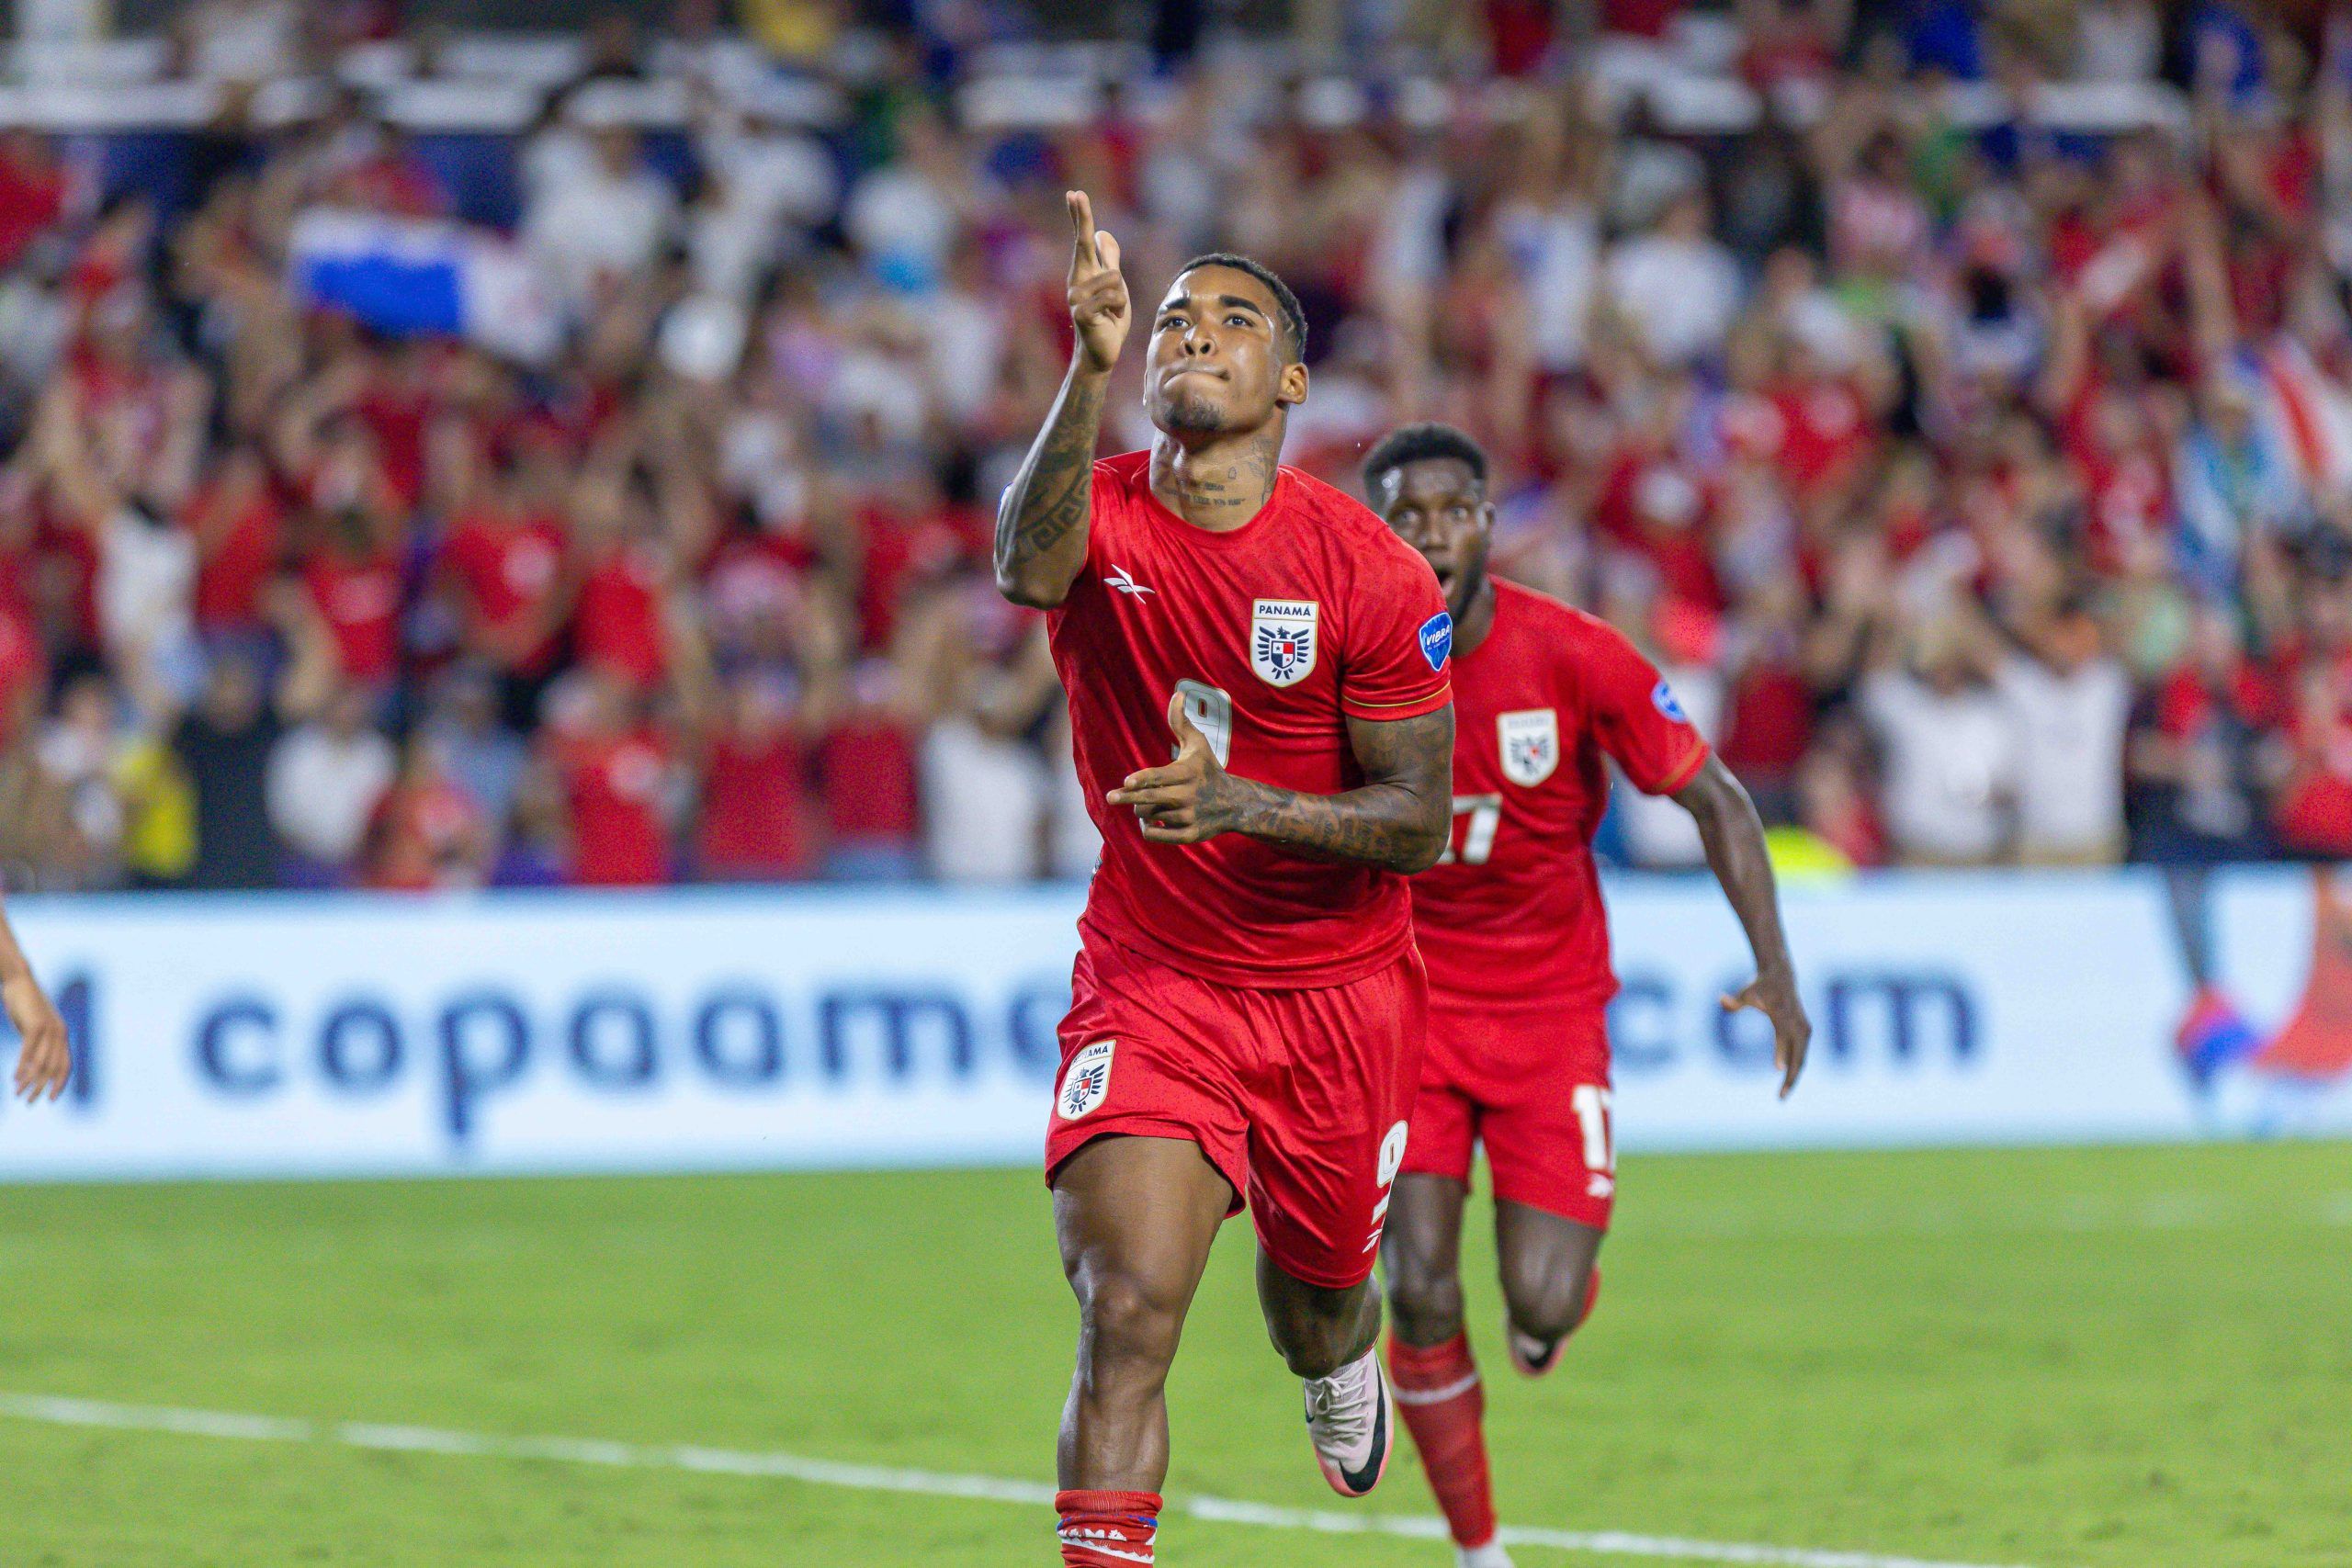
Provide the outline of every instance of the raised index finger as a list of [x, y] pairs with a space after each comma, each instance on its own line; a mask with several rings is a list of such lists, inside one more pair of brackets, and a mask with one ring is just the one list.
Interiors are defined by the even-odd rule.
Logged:
[[1078, 261], [1091, 265], [1100, 262], [1096, 243], [1096, 231], [1089, 196], [1083, 190], [1066, 191], [1066, 203], [1074, 227], [1074, 255]]

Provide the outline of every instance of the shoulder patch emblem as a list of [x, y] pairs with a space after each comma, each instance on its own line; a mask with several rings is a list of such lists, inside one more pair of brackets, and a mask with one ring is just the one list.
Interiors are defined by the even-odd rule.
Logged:
[[1253, 604], [1250, 645], [1251, 669], [1262, 680], [1279, 688], [1295, 684], [1310, 675], [1316, 666], [1317, 649], [1317, 602], [1256, 599]]
[[1661, 678], [1655, 686], [1651, 694], [1652, 703], [1661, 714], [1676, 723], [1689, 724], [1690, 720], [1672, 691], [1668, 682]]
[[1556, 709], [1502, 712], [1497, 718], [1501, 767], [1507, 781], [1528, 788], [1541, 784], [1553, 774], [1561, 760]]
[[1418, 633], [1421, 650], [1433, 671], [1443, 671], [1449, 658], [1453, 635], [1453, 623], [1449, 613], [1441, 612], [1423, 624]]

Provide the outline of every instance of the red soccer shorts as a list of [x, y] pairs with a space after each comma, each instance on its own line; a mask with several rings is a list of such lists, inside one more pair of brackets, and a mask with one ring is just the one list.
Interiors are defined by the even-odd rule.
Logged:
[[1193, 1141], [1235, 1189], [1237, 1213], [1247, 1198], [1264, 1252], [1286, 1272], [1309, 1284], [1344, 1290], [1368, 1278], [1376, 1258], [1392, 1184], [1403, 1157], [1426, 1025], [1426, 981], [1417, 953], [1343, 986], [1292, 989], [1243, 988], [1204, 980], [1090, 936], [1075, 964], [1072, 1008], [1060, 1028], [1062, 1063], [1046, 1144], [1047, 1180], [1086, 1143], [1114, 1134]]
[[1496, 1197], [1606, 1231], [1613, 1206], [1614, 1171], [1605, 1008], [1575, 1002], [1555, 1010], [1464, 1009], [1432, 1003], [1420, 1088], [1415, 1102], [1403, 1171], [1451, 1178], [1469, 1185], [1475, 1145], [1485, 1144]]

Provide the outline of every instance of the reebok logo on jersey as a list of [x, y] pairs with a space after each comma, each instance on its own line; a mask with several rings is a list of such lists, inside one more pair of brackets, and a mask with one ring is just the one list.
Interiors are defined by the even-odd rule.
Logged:
[[1057, 1100], [1057, 1110], [1063, 1121], [1080, 1120], [1100, 1107], [1107, 1096], [1116, 1042], [1106, 1038], [1086, 1045], [1072, 1057]]
[[1433, 672], [1442, 671], [1449, 658], [1453, 626], [1449, 613], [1441, 612], [1421, 626], [1418, 635], [1421, 649]]
[[1652, 703], [1661, 714], [1676, 723], [1688, 724], [1689, 719], [1667, 681], [1661, 679], [1655, 686], [1651, 694]]
[[1114, 563], [1113, 574], [1102, 580], [1105, 584], [1121, 592], [1132, 596], [1149, 595], [1157, 591], [1151, 588], [1136, 582], [1125, 569]]

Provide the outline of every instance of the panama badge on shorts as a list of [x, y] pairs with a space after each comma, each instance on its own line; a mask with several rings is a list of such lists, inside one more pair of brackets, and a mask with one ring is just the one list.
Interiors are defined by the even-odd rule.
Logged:
[[1115, 1040], [1102, 1039], [1084, 1046], [1071, 1058], [1056, 1107], [1064, 1121], [1080, 1120], [1100, 1107], [1106, 1098], [1114, 1061]]
[[1316, 665], [1317, 637], [1317, 602], [1261, 599], [1254, 600], [1250, 637], [1251, 667], [1259, 678], [1278, 688], [1295, 684], [1311, 673]]
[[1553, 708], [1503, 712], [1497, 716], [1502, 769], [1508, 781], [1526, 787], [1539, 784], [1554, 773], [1560, 759], [1557, 717]]

